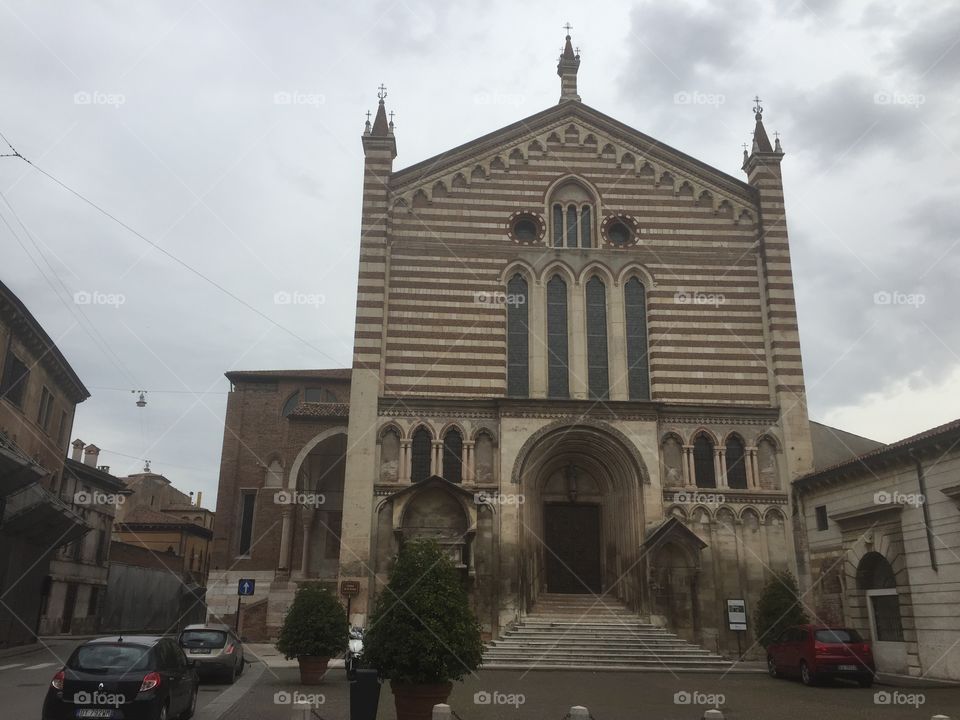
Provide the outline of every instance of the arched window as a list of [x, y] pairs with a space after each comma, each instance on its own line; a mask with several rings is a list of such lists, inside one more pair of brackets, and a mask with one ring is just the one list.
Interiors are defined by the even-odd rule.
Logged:
[[581, 247], [588, 248], [593, 246], [592, 237], [592, 228], [591, 205], [584, 205], [581, 209], [580, 222], [580, 229]]
[[563, 210], [561, 204], [557, 204], [553, 206], [552, 231], [553, 247], [563, 247]]
[[582, 184], [572, 179], [563, 183], [553, 190], [550, 199], [552, 223], [551, 235], [553, 247], [582, 248], [594, 247], [592, 224], [594, 198]]
[[586, 319], [587, 341], [588, 381], [591, 399], [607, 399], [609, 394], [608, 350], [607, 339], [607, 317], [605, 285], [601, 279], [595, 276], [586, 284]]
[[557, 398], [569, 398], [568, 361], [567, 285], [559, 275], [555, 275], [547, 284], [547, 334], [548, 356], [548, 397]]
[[727, 441], [725, 448], [725, 457], [727, 484], [732, 489], [747, 489], [748, 485], [745, 458], [745, 448], [743, 443], [737, 436], [731, 436]]
[[567, 207], [566, 226], [566, 245], [569, 249], [578, 247], [578, 210], [576, 206], [572, 204]]
[[300, 392], [296, 391], [287, 398], [282, 408], [281, 415], [283, 417], [287, 417], [296, 407], [299, 403]]
[[507, 396], [526, 397], [529, 393], [529, 337], [528, 314], [528, 286], [524, 277], [518, 273], [511, 278], [507, 285]]
[[693, 447], [693, 456], [696, 486], [703, 488], [716, 488], [716, 471], [714, 461], [714, 449], [712, 441], [706, 434], [702, 433], [696, 437]]
[[413, 434], [411, 445], [411, 480], [415, 482], [425, 480], [430, 476], [432, 447], [432, 437], [430, 431], [421, 425]]
[[869, 615], [873, 640], [880, 642], [904, 642], [904, 634], [895, 573], [889, 561], [880, 552], [872, 551], [865, 554], [858, 565], [856, 578], [858, 590], [865, 591], [867, 601], [869, 605]]
[[443, 445], [442, 475], [447, 480], [454, 483], [462, 483], [462, 461], [463, 439], [461, 434], [456, 428], [452, 428], [444, 435]]
[[647, 320], [645, 290], [644, 286], [635, 276], [625, 284], [624, 291], [625, 317], [625, 329], [627, 350], [629, 398], [635, 400], [650, 400], [650, 388], [647, 334]]

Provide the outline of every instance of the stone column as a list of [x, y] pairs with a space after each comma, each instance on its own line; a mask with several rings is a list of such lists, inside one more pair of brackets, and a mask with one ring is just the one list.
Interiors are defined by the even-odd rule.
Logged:
[[746, 447], [746, 453], [748, 485], [749, 489], [757, 489], [760, 487], [757, 461], [757, 447]]
[[292, 526], [291, 516], [292, 514], [292, 506], [285, 506], [282, 511], [282, 518], [281, 539], [279, 552], [278, 565], [278, 570], [290, 570], [290, 558]]
[[695, 487], [696, 485], [695, 469], [693, 461], [693, 445], [683, 445], [683, 458], [684, 478], [688, 487]]
[[725, 448], [718, 448], [716, 451], [716, 456], [719, 472], [717, 476], [718, 487], [723, 488], [728, 488], [728, 479], [726, 473], [725, 452]]
[[400, 440], [400, 451], [398, 463], [398, 480], [406, 482], [410, 482], [411, 472], [411, 440], [407, 439]]
[[528, 320], [530, 329], [528, 337], [529, 347], [530, 379], [530, 397], [535, 398], [545, 398], [547, 393], [547, 357], [546, 294], [544, 282], [532, 281], [532, 285], [529, 290], [531, 303], [528, 308]]
[[302, 577], [308, 577], [309, 573], [309, 555], [312, 525], [315, 513], [315, 509], [305, 506], [301, 510], [302, 536], [303, 534], [300, 572]]
[[715, 478], [717, 487], [723, 487], [722, 480], [723, 471], [721, 461], [721, 451], [719, 447], [714, 447], [714, 462]]
[[475, 476], [475, 466], [474, 453], [475, 441], [464, 441], [463, 446], [463, 482], [468, 483], [473, 483]]
[[622, 284], [614, 287], [607, 288], [608, 308], [608, 350], [610, 381], [610, 397], [612, 401], [629, 400], [629, 386], [627, 370], [627, 355], [625, 317]]
[[586, 351], [586, 331], [584, 287], [578, 283], [569, 286], [568, 319], [568, 380], [571, 399], [586, 399], [588, 395], [588, 373]]
[[442, 441], [434, 440], [432, 443], [431, 466], [430, 473], [432, 475], [442, 475], [442, 450], [443, 446]]

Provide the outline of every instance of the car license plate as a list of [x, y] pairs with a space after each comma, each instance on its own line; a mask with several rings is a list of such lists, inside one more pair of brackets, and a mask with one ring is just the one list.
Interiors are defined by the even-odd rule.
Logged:
[[113, 718], [113, 710], [108, 709], [84, 708], [76, 710], [76, 717], [81, 718]]
[[198, 648], [196, 649], [191, 649], [190, 652], [192, 654], [204, 654], [208, 655], [211, 654], [211, 650], [208, 648]]
[[838, 668], [841, 671], [855, 671], [858, 669], [856, 665], [839, 665]]

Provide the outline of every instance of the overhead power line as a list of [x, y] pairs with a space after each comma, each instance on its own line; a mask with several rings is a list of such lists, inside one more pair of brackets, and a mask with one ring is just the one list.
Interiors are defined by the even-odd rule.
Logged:
[[187, 270], [285, 333], [296, 339], [334, 363], [338, 362], [320, 348], [314, 345], [214, 280], [165, 249], [102, 207], [39, 166], [18, 152], [1, 132], [0, 136], [12, 152], [6, 156], [20, 158], [31, 167], [88, 205]]

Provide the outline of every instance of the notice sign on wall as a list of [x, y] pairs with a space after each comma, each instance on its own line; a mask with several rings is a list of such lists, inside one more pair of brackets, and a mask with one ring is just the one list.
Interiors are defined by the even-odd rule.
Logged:
[[737, 631], [745, 631], [747, 628], [747, 623], [745, 601], [742, 599], [728, 599], [727, 604], [728, 626], [730, 630]]

